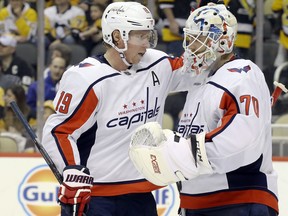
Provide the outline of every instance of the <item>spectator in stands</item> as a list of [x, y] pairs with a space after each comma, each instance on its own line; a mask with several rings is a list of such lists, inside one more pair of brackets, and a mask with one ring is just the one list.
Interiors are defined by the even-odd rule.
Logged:
[[4, 100], [5, 90], [15, 85], [20, 85], [21, 83], [21, 81], [19, 77], [13, 75], [7, 74], [3, 74], [3, 69], [2, 60], [0, 57], [0, 131], [1, 131], [5, 130], [4, 117], [4, 110], [5, 104]]
[[5, 104], [4, 99], [5, 89], [7, 89], [13, 86], [14, 85], [20, 85], [21, 83], [20, 78], [16, 76], [8, 74], [3, 74], [2, 60], [0, 58], [0, 132], [7, 130], [5, 129], [4, 116], [4, 110]]
[[29, 107], [26, 102], [26, 97], [24, 88], [20, 85], [15, 85], [6, 89], [4, 98], [5, 102], [5, 118], [4, 116], [6, 130], [10, 132], [17, 132], [22, 134], [24, 131], [23, 125], [21, 123], [17, 118], [12, 109], [10, 106], [10, 101], [15, 101], [24, 115], [27, 119], [27, 121], [30, 114], [30, 110]]
[[56, 57], [60, 57], [64, 58], [68, 65], [70, 63], [71, 59], [72, 52], [71, 48], [67, 45], [62, 43], [56, 43], [58, 44], [54, 44], [49, 47], [49, 50], [51, 54], [51, 59], [55, 58]]
[[[50, 71], [48, 72], [48, 76], [45, 78], [44, 83], [44, 100], [53, 100], [56, 94], [57, 90], [58, 83], [60, 80], [65, 70], [66, 70], [67, 64], [65, 59], [61, 57], [56, 57], [52, 59], [49, 67]], [[37, 105], [36, 106], [37, 98], [37, 81], [36, 81], [30, 85], [28, 90], [27, 97], [27, 103], [30, 107], [31, 111], [35, 114], [36, 113]], [[36, 115], [32, 115], [35, 116], [37, 116]]]
[[31, 84], [34, 79], [34, 76], [35, 72], [32, 66], [30, 65], [20, 57], [15, 54], [17, 43], [16, 39], [13, 36], [9, 35], [2, 35], [4, 36], [0, 36], [0, 57], [2, 60], [2, 66], [3, 74], [8, 75], [19, 77], [22, 85], [27, 87]]
[[[173, 0], [169, 1], [165, 0], [158, 0], [158, 11], [160, 19], [164, 26], [162, 29], [162, 40], [167, 43], [167, 48], [166, 52], [171, 55], [177, 56], [181, 56], [183, 54], [184, 50], [182, 45], [183, 41], [183, 30], [187, 18], [190, 14], [191, 10], [194, 10], [197, 6], [196, 0], [189, 0], [179, 1]], [[170, 94], [166, 99], [164, 111], [172, 116], [176, 127], [179, 119], [179, 113], [182, 109], [184, 105], [186, 97], [187, 92], [178, 92]]]
[[10, 101], [15, 101], [19, 107], [19, 108], [27, 119], [28, 122], [30, 119], [30, 111], [29, 107], [26, 103], [26, 99], [24, 87], [20, 85], [15, 85], [6, 89], [4, 99], [5, 103], [3, 121], [4, 119], [4, 130], [2, 130], [1, 134], [6, 136], [10, 136], [16, 140], [17, 142], [19, 151], [23, 151], [25, 146], [26, 141], [26, 137], [25, 136], [26, 132], [24, 127], [20, 121], [16, 116], [10, 105]]
[[21, 84], [21, 81], [19, 77], [17, 76], [12, 75], [8, 74], [4, 74], [3, 71], [2, 59], [0, 57], [0, 87], [3, 89], [7, 89], [7, 88], [12, 86], [13, 85], [17, 84]]
[[108, 5], [109, 4], [113, 2], [112, 0], [81, 0], [78, 5], [78, 7], [82, 8], [86, 15], [87, 22], [89, 23], [91, 22], [90, 11], [90, 5], [95, 4], [99, 4], [103, 6], [105, 9]]
[[[63, 43], [54, 43], [56, 44], [52, 44], [49, 48], [49, 54], [48, 59], [50, 63], [52, 59], [56, 57], [60, 57], [64, 58], [68, 66], [66, 67], [69, 67], [71, 60], [72, 52], [71, 48], [67, 45]], [[48, 74], [49, 70], [49, 67], [44, 70], [44, 77], [46, 78]]]
[[[276, 25], [274, 27], [275, 32], [279, 35], [279, 44], [278, 53], [276, 57], [274, 62], [274, 66], [277, 67], [286, 61], [287, 61], [288, 38], [288, 3], [287, 1], [279, 0], [274, 0], [272, 5], [272, 9], [276, 18], [278, 22]], [[277, 30], [275, 27], [276, 26]]]
[[250, 50], [252, 43], [254, 32], [254, 26], [255, 10], [256, 4], [254, 0], [224, 0], [225, 4], [237, 19], [238, 23], [238, 26], [237, 35], [235, 43], [235, 53], [242, 58], [249, 59], [251, 55], [250, 54]]
[[29, 4], [24, 1], [26, 0], [9, 0], [9, 4], [5, 7], [0, 10], [0, 35], [9, 33], [10, 34], [14, 35], [18, 43], [19, 42], [35, 42], [36, 37], [37, 21], [37, 12], [33, 9], [31, 8]]
[[[53, 102], [52, 100], [48, 100], [44, 102], [44, 114], [43, 118], [44, 122], [48, 119], [48, 117], [54, 113], [55, 113], [54, 104], [53, 106]], [[34, 142], [30, 139], [27, 139], [25, 146], [24, 152], [34, 152], [38, 151], [35, 146]], [[37, 132], [35, 128], [35, 132], [37, 135]]]
[[90, 7], [90, 15], [91, 21], [89, 24], [88, 28], [84, 31], [80, 33], [79, 34], [80, 39], [83, 41], [83, 45], [85, 46], [88, 53], [90, 53], [90, 52], [95, 45], [101, 41], [102, 41], [102, 37], [101, 18], [103, 13], [105, 9], [104, 5], [100, 4], [91, 4]]
[[160, 19], [164, 26], [162, 29], [162, 40], [167, 43], [167, 53], [176, 56], [181, 56], [184, 51], [182, 46], [183, 38], [183, 27], [185, 26], [185, 22], [191, 11], [197, 7], [197, 3], [196, 0], [184, 0], [180, 1], [172, 0], [169, 1], [165, 0], [158, 0], [158, 12]]
[[[51, 7], [49, 6], [55, 5], [55, 0], [45, 0], [45, 3], [46, 7]], [[80, 0], [70, 0], [71, 5], [78, 5], [80, 2]]]
[[55, 5], [47, 8], [44, 10], [45, 18], [45, 43], [47, 48], [51, 43], [57, 43], [61, 42], [69, 44], [73, 44], [77, 42], [79, 38], [79, 33], [83, 31], [87, 26], [86, 18], [84, 11], [80, 8], [76, 6], [72, 6], [69, 0], [55, 0]]
[[90, 1], [92, 0], [83, 0], [79, 2], [78, 7], [79, 7], [83, 10], [85, 14], [86, 20], [88, 24], [91, 23], [90, 10], [90, 6], [92, 2]]
[[[37, 0], [26, 0], [26, 2], [30, 4], [30, 6], [36, 10], [37, 8]], [[55, 0], [45, 0], [45, 5], [44, 7], [46, 8], [51, 6], [54, 5]], [[79, 4], [79, 1], [81, 0], [70, 0], [71, 5], [75, 5]]]

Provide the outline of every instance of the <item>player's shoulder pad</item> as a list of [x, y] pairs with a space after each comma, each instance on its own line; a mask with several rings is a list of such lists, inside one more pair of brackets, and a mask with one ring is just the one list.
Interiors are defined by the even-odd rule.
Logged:
[[241, 85], [241, 83], [245, 82], [246, 79], [250, 79], [252, 75], [253, 76], [254, 76], [255, 70], [255, 65], [252, 61], [243, 59], [236, 59], [234, 60], [229, 62], [225, 64], [216, 71], [212, 76], [210, 80], [210, 82], [212, 82], [224, 87], [224, 88], [229, 89], [233, 88], [239, 85]]
[[161, 57], [164, 56], [168, 56], [165, 52], [160, 50], [149, 48], [145, 51], [150, 54], [150, 53], [157, 56]]
[[136, 70], [142, 70], [146, 68], [149, 68], [153, 66], [161, 64], [164, 62], [168, 62], [168, 56], [165, 52], [158, 50], [149, 48], [148, 50], [147, 48], [145, 55], [144, 55], [139, 63], [135, 65], [133, 65], [133, 68]]

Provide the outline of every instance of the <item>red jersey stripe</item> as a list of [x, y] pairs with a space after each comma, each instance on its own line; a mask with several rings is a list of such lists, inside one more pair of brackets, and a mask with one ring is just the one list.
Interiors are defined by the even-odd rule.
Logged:
[[214, 130], [206, 134], [206, 139], [209, 140], [216, 134], [220, 132], [219, 131], [223, 130], [233, 117], [238, 113], [237, 110], [237, 105], [235, 101], [228, 93], [224, 92], [219, 106], [220, 109], [225, 110], [225, 114], [223, 116], [222, 121], [222, 125]]
[[236, 204], [251, 203], [258, 203], [266, 205], [274, 209], [279, 213], [277, 198], [270, 193], [266, 191], [261, 190], [249, 189], [250, 190], [232, 191], [228, 191], [202, 195], [197, 195], [193, 196], [180, 194], [181, 202], [180, 204], [181, 208], [192, 209], [194, 210], [211, 208], [221, 206]]
[[73, 151], [72, 147], [68, 138], [68, 135], [73, 133], [74, 131], [80, 127], [88, 120], [95, 108], [98, 102], [98, 99], [94, 92], [92, 88], [89, 91], [82, 104], [76, 112], [67, 121], [60, 125], [55, 128], [54, 133], [62, 150], [69, 165], [74, 165], [76, 164], [74, 158]]

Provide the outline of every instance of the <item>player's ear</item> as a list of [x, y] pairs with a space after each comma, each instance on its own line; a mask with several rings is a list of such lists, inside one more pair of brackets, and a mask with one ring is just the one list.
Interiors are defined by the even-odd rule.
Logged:
[[116, 30], [112, 32], [112, 37], [113, 43], [116, 45], [114, 46], [118, 46], [122, 38], [121, 37], [120, 31]]

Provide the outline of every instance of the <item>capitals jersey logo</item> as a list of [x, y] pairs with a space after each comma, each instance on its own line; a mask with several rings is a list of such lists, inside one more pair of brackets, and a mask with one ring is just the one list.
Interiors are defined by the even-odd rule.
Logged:
[[243, 68], [232, 68], [226, 69], [231, 72], [235, 72], [239, 73], [244, 72], [246, 73], [251, 70], [251, 69], [250, 65], [246, 65], [248, 66], [244, 66]]
[[[204, 131], [204, 125], [202, 124], [197, 124], [193, 123], [197, 115], [197, 113], [194, 113], [190, 112], [188, 113], [184, 113], [183, 112], [182, 117], [178, 124], [177, 132], [179, 132], [184, 137], [186, 137], [190, 135], [191, 134], [198, 134]], [[198, 105], [199, 107], [199, 104]]]
[[110, 120], [106, 123], [107, 128], [113, 128], [117, 126], [124, 127], [126, 127], [126, 130], [130, 128], [132, 124], [141, 122], [146, 123], [147, 120], [156, 117], [158, 114], [160, 109], [160, 105], [158, 105], [158, 97], [155, 98], [154, 105], [153, 102], [152, 103], [152, 107], [149, 103], [149, 101], [152, 101], [149, 97], [149, 88], [147, 88], [147, 96], [146, 100], [142, 99], [138, 101], [133, 101], [129, 103], [123, 104], [120, 111], [117, 113], [118, 117]]

